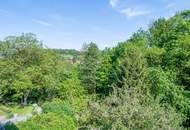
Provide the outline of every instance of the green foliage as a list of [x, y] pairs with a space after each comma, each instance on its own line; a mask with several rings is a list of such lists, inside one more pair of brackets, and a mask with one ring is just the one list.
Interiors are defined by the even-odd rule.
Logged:
[[185, 86], [186, 88], [184, 89], [189, 90], [190, 90], [189, 85], [190, 87], [190, 40], [189, 36], [186, 36], [183, 40], [182, 44], [181, 45], [180, 51], [181, 53], [181, 57], [183, 57], [183, 60], [181, 62], [181, 67], [179, 71], [180, 83], [181, 84]]
[[149, 80], [151, 85], [151, 89], [150, 89], [152, 94], [156, 101], [157, 99], [161, 104], [165, 105], [169, 105], [173, 107], [177, 111], [184, 114], [188, 116], [188, 115], [190, 108], [190, 100], [183, 94], [185, 93], [183, 89], [178, 86], [174, 83], [175, 79], [175, 78], [172, 73], [173, 72], [164, 72], [162, 69], [158, 68], [150, 68], [149, 73]]
[[[52, 129], [55, 128], [53, 129], [59, 129], [57, 130], [61, 129], [66, 130], [66, 129], [71, 130], [76, 129], [76, 122], [75, 115], [74, 111], [72, 107], [68, 102], [60, 100], [61, 99], [54, 99], [53, 101], [49, 102], [45, 102], [42, 107], [43, 111], [46, 115], [51, 114], [49, 115], [53, 114], [51, 113], [56, 114], [56, 119], [57, 117], [59, 121], [59, 118], [61, 118], [60, 123], [63, 123], [61, 124], [63, 125], [56, 124], [60, 126], [57, 127], [59, 128], [53, 127], [53, 123], [52, 125]], [[38, 130], [40, 128], [39, 126]], [[42, 119], [43, 121], [43, 116]], [[54, 126], [55, 125], [56, 125], [55, 123]], [[47, 127], [49, 127], [48, 125]], [[67, 125], [69, 126], [66, 126]]]
[[145, 46], [144, 47], [147, 45], [148, 39], [148, 32], [143, 30], [144, 29], [140, 29], [132, 35], [129, 39], [129, 40], [126, 41], [133, 44], [135, 44], [137, 46], [141, 47]]
[[[158, 68], [150, 68], [149, 73], [149, 79], [150, 81], [153, 86], [152, 87], [152, 91], [154, 94], [158, 94], [158, 95], [163, 92], [171, 94], [173, 94], [173, 91], [174, 92], [183, 94], [181, 93], [183, 93], [183, 89], [178, 86], [177, 87], [174, 83], [175, 79], [175, 72], [173, 75], [172, 72], [164, 72], [162, 69]], [[174, 95], [178, 96], [177, 95], [179, 96], [179, 94], [174, 94]], [[168, 97], [165, 95], [163, 95], [163, 97]], [[171, 97], [168, 98], [171, 100]], [[169, 91], [171, 92], [168, 92]]]
[[73, 117], [74, 116], [74, 112], [69, 104], [61, 100], [57, 99], [54, 100], [50, 102], [45, 102], [42, 107], [44, 113], [55, 113], [62, 116], [66, 115], [69, 116]]
[[76, 130], [76, 126], [72, 118], [68, 116], [62, 116], [52, 113], [46, 113], [48, 114], [43, 114], [36, 116], [35, 116], [27, 121], [22, 123], [18, 123], [17, 126], [19, 130]]
[[118, 76], [118, 87], [126, 87], [130, 89], [133, 89], [139, 87], [137, 86], [142, 87], [137, 89], [140, 89], [136, 91], [140, 91], [141, 90], [145, 87], [143, 87], [146, 82], [146, 60], [143, 56], [143, 54], [139, 48], [135, 46], [127, 46], [126, 51], [124, 57], [125, 55], [125, 57], [121, 63], [120, 72]]
[[43, 111], [43, 114], [39, 115], [33, 117], [27, 121], [22, 123], [19, 123], [15, 126], [17, 126], [19, 130], [57, 130], [75, 130], [76, 128], [76, 121], [74, 118], [74, 110], [72, 110], [72, 106], [66, 101], [63, 101], [59, 99], [55, 99], [50, 102], [45, 102], [42, 107]]
[[69, 61], [69, 62], [74, 64], [75, 63], [79, 63], [80, 62], [81, 52], [74, 49], [53, 49], [53, 51], [54, 51], [60, 55], [61, 58], [62, 56], [64, 60]]
[[4, 126], [5, 128], [5, 130], [19, 130], [15, 124], [9, 124]]
[[96, 88], [97, 84], [96, 81], [97, 77], [96, 74], [99, 67], [100, 61], [100, 51], [96, 44], [92, 43], [91, 43], [87, 45], [84, 45], [82, 52], [82, 58], [80, 66], [80, 76], [83, 86], [85, 87], [89, 94], [95, 94], [96, 92]]
[[[72, 70], [72, 74], [66, 71], [66, 67], [72, 65], [67, 65], [60, 56], [51, 50], [42, 47], [41, 43], [37, 39], [33, 34], [24, 34], [17, 37], [9, 37], [5, 39], [5, 40], [1, 42], [1, 53], [2, 57], [0, 60], [0, 82], [1, 80], [0, 89], [1, 94], [0, 101], [5, 103], [9, 102], [13, 102], [20, 103], [25, 105], [32, 102], [42, 102], [45, 100], [49, 100], [55, 97], [60, 97], [66, 99], [72, 99], [68, 102], [70, 102], [77, 107], [80, 107], [80, 102], [83, 102], [83, 89], [80, 84], [80, 82], [77, 77], [77, 73]], [[81, 106], [85, 104], [81, 103]]]
[[58, 66], [55, 55], [49, 51], [43, 49], [41, 43], [36, 38], [36, 37], [31, 34], [23, 34], [23, 35], [16, 37], [9, 37], [4, 40], [1, 44], [1, 53], [3, 57], [0, 61], [1, 70], [0, 75], [0, 79], [1, 83], [0, 86], [1, 96], [1, 100], [5, 102], [20, 102], [26, 105], [28, 103], [28, 99], [31, 98], [35, 99], [36, 98], [40, 99], [39, 98], [40, 92], [46, 88], [46, 96], [47, 98], [51, 98], [55, 89], [51, 89], [51, 93], [47, 93], [47, 91], [52, 87], [57, 85], [56, 80], [54, 75], [55, 73], [53, 70]]
[[163, 58], [164, 53], [165, 55], [165, 50], [162, 48], [154, 47], [150, 47], [152, 48], [147, 48], [146, 53], [145, 51], [145, 56], [147, 60], [149, 68], [150, 67], [157, 67], [161, 66]]
[[180, 125], [182, 121], [182, 117], [181, 115], [176, 113], [173, 109], [169, 107], [166, 110], [165, 108], [160, 106], [159, 103], [154, 100], [149, 100], [149, 104], [142, 104], [138, 97], [143, 97], [139, 95], [135, 95], [131, 96], [130, 91], [121, 89], [121, 90], [117, 91], [112, 95], [104, 100], [103, 102], [99, 103], [94, 103], [90, 104], [90, 110], [88, 114], [86, 115], [89, 115], [87, 120], [86, 127], [87, 128], [98, 128], [102, 130], [108, 130], [112, 129], [123, 130], [148, 130], [168, 129], [181, 130]]
[[109, 83], [113, 81], [110, 80], [110, 74], [112, 69], [112, 65], [111, 54], [110, 54], [111, 52], [108, 48], [106, 51], [105, 49], [102, 53], [100, 63], [100, 67], [98, 69], [96, 74], [97, 78], [96, 80], [97, 84], [97, 89], [96, 87], [97, 94], [100, 94], [98, 95], [103, 96], [108, 95], [111, 89], [111, 84]]
[[63, 55], [71, 55], [75, 56], [76, 55], [80, 55], [80, 51], [78, 51], [74, 49], [55, 49], [53, 50]]
[[85, 91], [81, 84], [80, 80], [78, 78], [78, 71], [77, 73], [75, 69], [71, 70], [71, 72], [67, 73], [67, 78], [61, 82], [60, 81], [58, 95], [59, 98], [68, 102], [72, 105], [74, 109], [78, 111], [81, 110], [84, 106], [85, 108], [86, 103], [85, 98], [85, 94], [84, 96]]
[[143, 50], [141, 47], [131, 44], [127, 44], [124, 48], [123, 58], [121, 58], [118, 66], [119, 70], [117, 76], [116, 87], [111, 95], [98, 103], [91, 103], [89, 107], [90, 111], [86, 114], [88, 118], [86, 120], [82, 126], [84, 128], [90, 128], [95, 129], [95, 128], [104, 130], [113, 129], [127, 130], [128, 129], [143, 130], [150, 129], [154, 130], [161, 129], [181, 129], [180, 126], [183, 120], [183, 117], [181, 113], [177, 113], [176, 110], [168, 105], [167, 107], [163, 107], [157, 99], [152, 99], [151, 94], [151, 86], [148, 81], [148, 68]]
[[26, 106], [22, 107], [24, 106], [14, 105], [10, 105], [4, 106], [6, 105], [0, 105], [0, 115], [6, 117], [7, 118], [11, 118], [15, 115], [13, 114], [17, 114], [18, 116], [22, 116], [26, 114], [31, 113], [33, 111], [33, 107], [31, 106]]
[[[116, 47], [111, 48], [107, 48], [101, 51], [95, 43], [86, 44], [81, 52], [73, 50], [60, 50], [44, 48], [41, 42], [32, 34], [23, 34], [20, 36], [13, 36], [5, 38], [0, 44], [0, 102], [6, 104], [10, 102], [24, 104], [35, 102], [42, 102], [46, 101], [43, 106], [44, 114], [36, 116], [24, 123], [19, 123], [17, 127], [21, 130], [40, 129], [40, 130], [51, 129], [55, 130], [64, 129], [76, 129], [76, 124], [80, 125], [79, 129], [83, 129], [122, 130], [156, 130], [160, 129], [167, 130], [177, 130], [184, 129], [181, 127], [189, 128], [190, 106], [190, 101], [189, 97], [190, 85], [190, 10], [179, 12], [174, 16], [168, 19], [160, 18], [152, 22], [147, 31], [140, 29], [130, 37], [127, 41], [119, 43]], [[75, 57], [81, 64], [73, 64], [65, 60], [70, 60]], [[60, 99], [53, 100], [55, 97]], [[85, 95], [87, 91], [88, 95]]]

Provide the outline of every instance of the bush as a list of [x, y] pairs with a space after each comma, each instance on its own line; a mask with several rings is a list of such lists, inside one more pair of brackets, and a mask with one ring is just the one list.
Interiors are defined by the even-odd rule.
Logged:
[[7, 124], [4, 126], [5, 130], [19, 130], [15, 124], [11, 123], [9, 124]]
[[74, 113], [69, 104], [65, 102], [58, 99], [56, 99], [51, 102], [45, 102], [42, 107], [44, 113], [48, 113], [50, 112], [55, 113], [59, 115], [65, 115], [73, 117], [74, 115]]
[[17, 126], [19, 130], [76, 130], [76, 126], [72, 118], [68, 116], [64, 115], [66, 116], [61, 116], [54, 113], [46, 113], [48, 114], [44, 114], [36, 116], [35, 116], [29, 120], [25, 122], [21, 123], [20, 122]]
[[149, 102], [145, 103], [142, 104], [139, 98], [135, 95], [131, 95], [127, 90], [121, 90], [123, 91], [119, 91], [107, 98], [102, 102], [98, 103], [91, 103], [89, 109], [90, 107], [90, 111], [86, 114], [87, 120], [82, 127], [84, 128], [84, 126], [87, 128], [106, 130], [180, 130], [181, 128], [180, 126], [182, 122], [182, 115], [177, 113], [176, 113], [174, 109], [168, 106], [168, 108], [161, 107], [157, 101], [153, 100], [150, 99]]

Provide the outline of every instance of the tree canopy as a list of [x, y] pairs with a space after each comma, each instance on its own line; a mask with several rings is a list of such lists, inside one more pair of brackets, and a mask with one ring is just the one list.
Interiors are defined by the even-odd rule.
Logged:
[[[21, 130], [39, 129], [42, 130], [49, 129], [62, 130], [66, 129], [71, 130], [77, 129], [82, 130], [96, 129], [105, 130], [177, 130], [190, 128], [190, 10], [175, 13], [177, 14], [169, 18], [160, 18], [152, 22], [147, 30], [140, 29], [131, 36], [128, 40], [121, 42], [116, 46], [111, 48], [99, 49], [96, 43], [85, 44], [81, 51], [69, 50], [50, 49], [46, 47], [39, 41], [35, 35], [30, 33], [17, 36], [9, 36], [0, 42], [0, 104], [6, 104], [29, 105], [33, 103], [37, 103], [41, 105], [43, 109], [43, 114], [34, 116], [25, 122], [15, 124]], [[77, 58], [77, 62], [68, 62], [67, 55]]]

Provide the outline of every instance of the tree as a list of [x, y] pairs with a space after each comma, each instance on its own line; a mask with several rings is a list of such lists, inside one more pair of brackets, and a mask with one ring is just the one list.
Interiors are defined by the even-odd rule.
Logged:
[[125, 57], [122, 61], [120, 67], [120, 72], [118, 76], [118, 80], [117, 87], [121, 88], [125, 88], [130, 90], [133, 94], [133, 92], [137, 93], [141, 92], [148, 93], [149, 87], [147, 83], [147, 65], [146, 60], [144, 57], [143, 53], [142, 53], [140, 48], [139, 48], [134, 45], [128, 45], [125, 52]]
[[[20, 36], [16, 37], [12, 36], [5, 38], [5, 40], [1, 42], [1, 47], [0, 49], [2, 58], [0, 62], [1, 62], [1, 70], [0, 74], [1, 76], [0, 80], [2, 81], [0, 85], [1, 95], [2, 98], [8, 100], [20, 99], [22, 104], [26, 105], [28, 97], [33, 88], [34, 90], [32, 80], [33, 82], [32, 75], [34, 74], [35, 70], [34, 68], [40, 64], [41, 56], [41, 52], [42, 46], [41, 42], [36, 39], [35, 35], [31, 34], [23, 34]], [[12, 96], [15, 99], [11, 99]], [[7, 98], [5, 96], [9, 95]]]
[[[167, 102], [180, 112], [186, 115], [187, 120], [185, 122], [189, 122], [189, 98], [188, 100], [189, 94], [188, 95], [189, 85], [189, 69], [188, 65], [189, 59], [189, 47], [190, 25], [190, 19], [189, 21], [190, 12], [188, 11], [177, 12], [176, 15], [168, 19], [158, 19], [150, 26], [149, 31], [149, 53], [146, 57], [149, 62], [149, 66], [156, 68], [150, 68], [151, 71], [149, 79], [152, 83], [152, 89], [159, 89], [154, 91], [157, 96], [155, 97], [160, 98], [161, 102]], [[162, 53], [161, 54], [154, 52], [154, 57], [149, 55], [150, 51], [156, 48]], [[186, 123], [186, 128], [190, 124]], [[155, 64], [155, 60], [159, 62]]]
[[79, 111], [83, 109], [86, 105], [86, 97], [84, 88], [81, 84], [81, 82], [78, 77], [79, 77], [78, 74], [77, 68], [74, 67], [70, 69], [72, 70], [64, 70], [59, 76], [59, 78], [61, 78], [58, 86], [59, 89], [57, 93], [57, 98], [59, 98], [70, 103], [71, 105], [75, 110], [75, 111]]
[[42, 101], [46, 99], [51, 99], [56, 96], [58, 89], [59, 80], [58, 80], [57, 76], [60, 72], [62, 68], [59, 66], [63, 66], [63, 63], [56, 53], [50, 50], [43, 47], [41, 42], [37, 40], [36, 36], [32, 34], [23, 34], [20, 36], [13, 36], [5, 38], [5, 40], [1, 42], [1, 46], [0, 51], [1, 55], [0, 64], [0, 82], [1, 80], [0, 86], [1, 98], [0, 96], [2, 102], [13, 102], [20, 103], [25, 105], [30, 102], [35, 102]]
[[89, 44], [84, 46], [83, 50], [82, 51], [82, 58], [80, 66], [80, 78], [82, 82], [82, 83], [90, 95], [91, 94], [95, 94], [96, 92], [96, 85], [97, 87], [96, 78], [97, 80], [96, 74], [99, 67], [100, 61], [100, 51], [95, 43], [91, 43]]
[[112, 88], [111, 87], [112, 80], [111, 82], [110, 77], [111, 75], [110, 74], [112, 70], [112, 64], [111, 55], [112, 51], [110, 49], [106, 49], [102, 51], [102, 53], [100, 63], [100, 67], [98, 68], [96, 76], [97, 76], [97, 81], [96, 79], [97, 85], [97, 89], [96, 87], [97, 93], [100, 95], [98, 96], [103, 96], [101, 97], [109, 95], [109, 92], [110, 94]]

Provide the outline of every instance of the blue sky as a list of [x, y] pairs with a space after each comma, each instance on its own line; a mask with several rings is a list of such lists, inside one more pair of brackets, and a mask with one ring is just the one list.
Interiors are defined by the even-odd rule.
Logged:
[[48, 47], [53, 48], [69, 48], [80, 49], [83, 43], [87, 43], [91, 41], [96, 42], [100, 48], [108, 47], [116, 45], [119, 41], [123, 41], [127, 39], [134, 32], [141, 27], [145, 29], [148, 27], [150, 22], [154, 19], [161, 17], [169, 17], [173, 15], [176, 11], [182, 11], [180, 10], [190, 9], [190, 0], [1, 0], [0, 7], [0, 39], [2, 39], [9, 35], [18, 35], [24, 33], [31, 32], [37, 34], [37, 37], [45, 43]]

